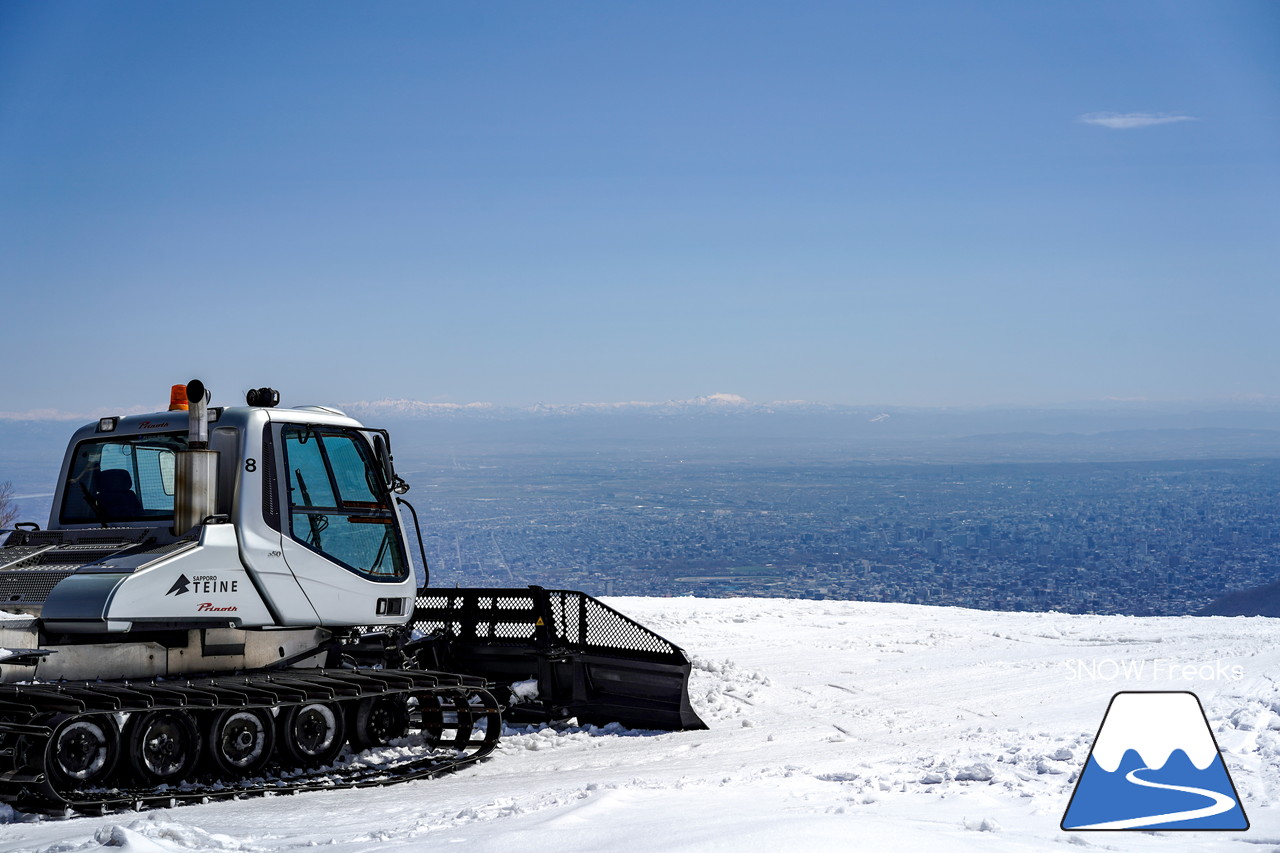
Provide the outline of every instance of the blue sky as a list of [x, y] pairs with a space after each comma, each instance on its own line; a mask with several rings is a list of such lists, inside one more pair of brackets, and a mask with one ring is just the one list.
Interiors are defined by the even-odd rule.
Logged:
[[167, 385], [200, 376], [226, 404], [247, 388], [271, 383], [292, 403], [392, 398], [513, 403], [681, 399], [721, 391], [760, 401], [790, 399], [909, 405], [1028, 404], [1110, 398], [1193, 399], [1280, 395], [1280, 3], [1260, 2], [897, 3], [24, 3], [0, 3], [0, 277], [4, 291], [0, 412], [164, 403]]

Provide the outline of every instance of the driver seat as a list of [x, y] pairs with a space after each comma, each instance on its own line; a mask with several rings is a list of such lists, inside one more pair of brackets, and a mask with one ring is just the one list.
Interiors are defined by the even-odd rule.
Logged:
[[143, 507], [140, 500], [132, 488], [132, 480], [129, 472], [123, 469], [104, 469], [99, 472], [96, 481], [96, 499], [101, 510], [106, 517], [119, 520], [140, 518], [143, 514]]

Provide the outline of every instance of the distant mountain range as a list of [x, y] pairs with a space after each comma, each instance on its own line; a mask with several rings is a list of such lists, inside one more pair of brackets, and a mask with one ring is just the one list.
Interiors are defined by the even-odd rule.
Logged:
[[[793, 401], [754, 402], [728, 392], [682, 400], [504, 406], [480, 402], [460, 404], [398, 399], [337, 403], [337, 407], [368, 424], [391, 428], [398, 454], [421, 456], [443, 451], [477, 453], [589, 453], [676, 454], [682, 457], [828, 458], [873, 461], [948, 462], [1084, 461], [1280, 457], [1280, 404], [1269, 400], [1208, 404], [1115, 401], [1030, 408], [1003, 407], [935, 408], [860, 406]], [[76, 416], [61, 412], [0, 413], [0, 465], [59, 458], [71, 424], [88, 422], [97, 414]]]
[[[528, 406], [512, 406], [486, 402], [427, 402], [411, 399], [364, 400], [347, 402], [292, 400], [291, 404], [319, 403], [333, 405], [356, 417], [408, 419], [442, 418], [515, 419], [555, 416], [606, 415], [775, 416], [830, 415], [872, 423], [897, 422], [947, 422], [968, 429], [970, 425], [991, 424], [1002, 434], [1017, 428], [1027, 431], [1098, 431], [1104, 429], [1217, 428], [1280, 429], [1280, 398], [1258, 398], [1205, 402], [1155, 402], [1139, 400], [1103, 400], [1039, 406], [956, 406], [920, 407], [840, 404], [795, 400], [756, 402], [735, 394], [721, 392], [681, 400], [556, 403], [539, 403]], [[148, 406], [126, 406], [78, 413], [54, 409], [0, 411], [0, 423], [65, 421], [86, 422], [108, 415], [151, 412]]]
[[854, 407], [796, 401], [785, 401], [766, 403], [752, 402], [736, 394], [718, 393], [685, 400], [550, 404], [540, 403], [525, 407], [500, 406], [492, 403], [430, 403], [406, 399], [350, 402], [338, 406], [355, 417], [430, 417], [467, 415], [503, 418], [556, 415], [652, 413], [663, 414], [763, 414], [779, 412], [866, 410]]
[[1032, 407], [1001, 406], [947, 407], [860, 406], [795, 400], [755, 402], [735, 394], [719, 393], [682, 400], [552, 404], [540, 403], [530, 406], [505, 406], [488, 402], [448, 403], [400, 399], [338, 403], [338, 407], [354, 416], [372, 418], [445, 418], [518, 419], [554, 416], [608, 415], [769, 416], [823, 415], [870, 423], [899, 422], [952, 424], [966, 430], [975, 425], [988, 424], [1005, 433], [1012, 428], [1086, 432], [1107, 429], [1220, 428], [1239, 429], [1280, 429], [1280, 401], [1245, 401], [1226, 403], [1154, 403], [1139, 401], [1111, 401]]

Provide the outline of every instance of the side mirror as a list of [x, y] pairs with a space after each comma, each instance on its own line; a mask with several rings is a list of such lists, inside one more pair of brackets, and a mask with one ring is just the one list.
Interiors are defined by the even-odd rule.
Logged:
[[376, 458], [381, 469], [384, 483], [390, 488], [395, 482], [395, 475], [391, 456], [386, 442], [383, 436], [379, 434], [374, 434], [374, 449]]

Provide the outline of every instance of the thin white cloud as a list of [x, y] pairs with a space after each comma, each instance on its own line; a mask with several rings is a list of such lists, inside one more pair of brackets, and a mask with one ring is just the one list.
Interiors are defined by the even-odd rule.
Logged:
[[1112, 129], [1132, 129], [1164, 124], [1199, 120], [1192, 116], [1168, 113], [1122, 113], [1100, 112], [1086, 114], [1080, 117], [1081, 122], [1100, 126]]

